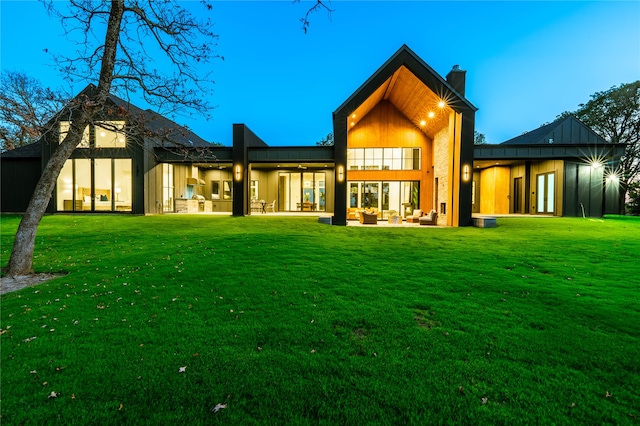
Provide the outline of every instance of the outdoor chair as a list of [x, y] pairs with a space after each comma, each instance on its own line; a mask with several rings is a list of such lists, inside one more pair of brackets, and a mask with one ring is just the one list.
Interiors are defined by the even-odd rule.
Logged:
[[437, 211], [432, 209], [428, 214], [423, 216], [419, 217], [419, 224], [422, 225], [436, 225], [437, 223]]
[[409, 223], [418, 223], [419, 221], [419, 219], [423, 214], [422, 210], [418, 209], [414, 209], [412, 214], [411, 216], [407, 216], [406, 218], [406, 222]]
[[267, 209], [271, 209], [272, 212], [275, 213], [275, 206], [276, 200], [274, 200], [271, 202], [266, 204], [264, 208], [266, 213]]
[[359, 211], [360, 217], [360, 223], [363, 224], [377, 224], [377, 214], [374, 212], [361, 211], [360, 213]]

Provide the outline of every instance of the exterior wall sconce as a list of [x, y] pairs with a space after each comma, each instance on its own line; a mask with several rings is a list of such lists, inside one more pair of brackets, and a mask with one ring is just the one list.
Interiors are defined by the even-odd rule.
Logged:
[[341, 182], [344, 180], [344, 168], [343, 166], [339, 166], [338, 169], [338, 181]]
[[463, 179], [465, 182], [469, 181], [470, 177], [470, 169], [469, 165], [464, 165], [463, 168]]
[[235, 166], [235, 177], [236, 181], [241, 181], [242, 176], [241, 171], [241, 167], [239, 164]]

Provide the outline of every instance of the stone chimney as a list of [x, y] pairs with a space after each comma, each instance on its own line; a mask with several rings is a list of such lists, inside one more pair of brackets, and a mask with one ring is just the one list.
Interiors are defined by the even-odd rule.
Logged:
[[451, 71], [447, 74], [446, 79], [447, 83], [449, 83], [460, 95], [465, 96], [465, 85], [466, 71], [460, 69], [459, 65], [454, 65]]

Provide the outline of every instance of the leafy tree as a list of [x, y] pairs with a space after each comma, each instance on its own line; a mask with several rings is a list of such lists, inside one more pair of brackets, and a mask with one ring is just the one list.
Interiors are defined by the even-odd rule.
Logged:
[[626, 143], [625, 153], [621, 160], [619, 175], [622, 190], [621, 201], [623, 203], [630, 184], [640, 180], [640, 80], [631, 83], [614, 86], [608, 90], [591, 94], [591, 100], [584, 104], [580, 104], [578, 109], [574, 114], [583, 122], [604, 138], [608, 143]]
[[486, 137], [482, 132], [481, 134], [478, 130], [474, 131], [474, 145], [481, 145], [488, 144], [487, 140], [486, 142]]
[[64, 103], [62, 93], [43, 86], [40, 81], [22, 72], [5, 70], [0, 76], [0, 85], [2, 89], [0, 93], [0, 150], [5, 151], [21, 147], [39, 140], [43, 133], [44, 127], [47, 122], [54, 114], [60, 110]]
[[334, 137], [333, 132], [330, 132], [327, 136], [320, 140], [316, 142], [317, 147], [318, 146], [333, 146], [334, 144]]
[[627, 204], [628, 209], [628, 213], [635, 215], [640, 215], [640, 181], [636, 181], [629, 184], [628, 193], [628, 198], [629, 202]]

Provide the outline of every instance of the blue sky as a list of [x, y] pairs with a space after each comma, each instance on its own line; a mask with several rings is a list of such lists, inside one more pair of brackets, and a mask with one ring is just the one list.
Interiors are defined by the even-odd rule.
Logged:
[[[213, 18], [218, 39], [217, 53], [225, 57], [202, 71], [212, 71], [216, 83], [211, 103], [217, 106], [210, 121], [179, 116], [176, 121], [189, 126], [204, 139], [231, 145], [232, 123], [245, 123], [270, 145], [312, 145], [332, 130], [332, 112], [346, 99], [402, 45], [406, 44], [437, 72], [445, 76], [455, 63], [467, 72], [467, 97], [478, 109], [475, 129], [485, 134], [489, 143], [499, 143], [553, 120], [563, 111], [575, 109], [595, 92], [640, 79], [640, 1], [544, 1], [540, 2], [480, 1], [333, 1], [328, 4], [334, 11], [329, 17], [324, 11], [313, 15], [308, 33], [304, 35], [299, 20], [312, 3], [284, 1], [214, 1]], [[72, 48], [62, 34], [60, 22], [48, 17], [40, 2], [0, 0], [0, 68], [23, 71], [52, 87], [62, 86], [62, 80], [52, 67], [49, 53], [70, 53]], [[183, 2], [188, 7], [195, 7], [195, 2]]]

